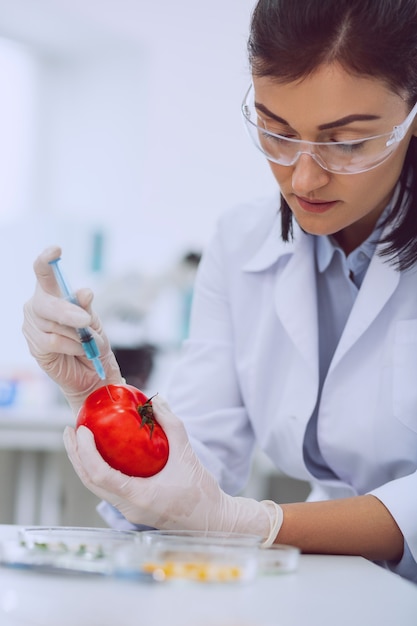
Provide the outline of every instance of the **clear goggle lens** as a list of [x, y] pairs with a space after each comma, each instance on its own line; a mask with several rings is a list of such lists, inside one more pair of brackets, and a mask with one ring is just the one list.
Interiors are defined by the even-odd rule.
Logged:
[[324, 169], [330, 172], [340, 174], [353, 174], [367, 171], [378, 166], [390, 157], [406, 134], [417, 112], [417, 103], [402, 124], [394, 127], [391, 132], [361, 139], [346, 141], [310, 142], [286, 137], [273, 132], [267, 128], [265, 122], [256, 110], [253, 99], [253, 89], [251, 85], [246, 95], [242, 107], [243, 116], [247, 130], [255, 146], [272, 162], [286, 166], [293, 166], [302, 154], [308, 154]]

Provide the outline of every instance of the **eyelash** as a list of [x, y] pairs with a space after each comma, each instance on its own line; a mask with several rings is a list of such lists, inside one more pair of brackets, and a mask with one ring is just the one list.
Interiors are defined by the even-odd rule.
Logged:
[[[355, 142], [355, 143], [335, 141], [330, 140], [328, 144], [335, 143], [337, 144], [337, 148], [344, 152], [354, 152], [359, 151], [364, 148], [365, 142]], [[289, 135], [274, 133], [271, 134], [271, 132], [266, 130], [261, 130], [263, 137], [267, 139], [276, 143], [280, 143], [286, 139], [293, 139], [293, 136]]]
[[352, 153], [353, 152], [359, 151], [364, 148], [365, 143], [364, 140], [363, 142], [353, 143], [339, 143], [338, 146], [339, 149], [344, 152], [348, 152]]

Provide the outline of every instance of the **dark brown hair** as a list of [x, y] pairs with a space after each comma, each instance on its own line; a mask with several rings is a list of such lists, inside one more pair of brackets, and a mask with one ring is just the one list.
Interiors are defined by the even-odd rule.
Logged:
[[[392, 91], [406, 98], [411, 108], [417, 100], [417, 0], [259, 0], [253, 12], [248, 46], [249, 58], [254, 76], [269, 76], [280, 82], [290, 82], [309, 75], [322, 64], [336, 62], [350, 72], [383, 80]], [[393, 261], [403, 270], [417, 262], [417, 138], [412, 136], [400, 178], [400, 193], [394, 209], [386, 222], [396, 222], [390, 234], [383, 240], [384, 246], [383, 254], [391, 258], [400, 256]], [[292, 235], [292, 213], [286, 201], [281, 197], [282, 238], [287, 241]], [[403, 199], [406, 191], [410, 192], [410, 198], [404, 207]]]

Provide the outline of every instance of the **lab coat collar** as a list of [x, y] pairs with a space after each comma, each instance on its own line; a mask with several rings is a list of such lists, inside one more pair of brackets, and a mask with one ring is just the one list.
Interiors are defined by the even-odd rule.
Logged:
[[[280, 275], [275, 287], [275, 306], [277, 314], [288, 334], [310, 367], [316, 385], [318, 382], [318, 362], [317, 309], [315, 283], [314, 248], [314, 237], [306, 233], [294, 222], [294, 239], [287, 243], [282, 241], [279, 212], [271, 228], [256, 252], [242, 269], [248, 272], [260, 272], [272, 267], [280, 259], [290, 255], [284, 271]], [[394, 292], [399, 282], [399, 272], [378, 254], [374, 253], [364, 280], [373, 282], [371, 299], [368, 290], [360, 289], [356, 301], [336, 351], [330, 370], [339, 362], [342, 357], [371, 324]], [[300, 293], [304, 304], [300, 307]], [[384, 228], [384, 234], [393, 226]]]
[[[288, 242], [282, 241], [280, 215], [278, 210], [269, 231], [255, 253], [242, 268], [244, 272], [260, 272], [269, 269], [281, 259], [286, 258], [285, 269], [278, 276], [275, 282], [275, 291], [274, 296], [276, 313], [287, 333], [299, 350], [309, 367], [313, 384], [318, 386], [318, 340], [317, 309], [315, 283], [314, 238], [306, 233], [294, 221], [294, 235], [292, 240]], [[300, 295], [301, 293], [304, 305], [300, 307]], [[299, 313], [294, 316], [294, 310]]]
[[[292, 255], [295, 251], [298, 245], [303, 245], [303, 240], [312, 237], [301, 229], [297, 222], [293, 219], [293, 225], [294, 235], [291, 241], [285, 242], [282, 240], [280, 211], [277, 209], [272, 225], [265, 238], [255, 253], [243, 267], [243, 271], [250, 272], [259, 272], [267, 269], [273, 265], [282, 257], [288, 255]], [[400, 189], [398, 183], [391, 200], [381, 216], [379, 220], [379, 225], [393, 206], [397, 199]], [[322, 261], [319, 266], [319, 271], [324, 271], [334, 251], [330, 242], [326, 242], [330, 245], [327, 250], [326, 259], [324, 266]], [[375, 244], [367, 242], [367, 251], [371, 259]], [[371, 237], [375, 239], [375, 231]], [[387, 228], [394, 228], [393, 224]], [[407, 193], [404, 202], [408, 199]], [[386, 227], [384, 235], [388, 230]]]
[[[400, 272], [382, 256], [378, 253], [382, 247], [378, 245], [372, 258], [348, 320], [334, 355], [332, 363], [330, 367], [329, 372], [335, 367], [342, 357], [367, 329], [368, 329], [392, 296], [400, 281]], [[371, 291], [366, 288], [369, 282], [372, 286]]]

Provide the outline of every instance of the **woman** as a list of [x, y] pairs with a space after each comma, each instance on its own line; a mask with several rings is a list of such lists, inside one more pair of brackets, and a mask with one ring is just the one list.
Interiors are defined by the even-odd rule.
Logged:
[[[250, 135], [269, 163], [282, 195], [262, 204], [244, 206], [224, 215], [200, 264], [195, 291], [190, 334], [167, 397], [179, 420], [162, 400], [154, 399], [155, 413], [170, 439], [170, 458], [163, 472], [150, 479], [133, 479], [114, 471], [97, 454], [90, 431], [66, 429], [67, 452], [84, 485], [105, 501], [109, 520], [109, 504], [130, 524], [145, 524], [161, 528], [189, 528], [249, 532], [263, 535], [265, 546], [275, 542], [298, 545], [303, 551], [363, 555], [417, 582], [417, 230], [417, 120], [417, 0], [259, 0], [253, 13], [249, 44], [253, 80], [241, 109]], [[34, 297], [26, 304], [24, 330], [32, 355], [62, 388], [76, 413], [87, 394], [102, 384], [83, 357], [74, 328], [89, 325], [97, 332], [108, 383], [121, 383], [120, 372], [92, 307], [90, 291], [78, 293], [85, 311], [59, 299], [48, 262], [58, 251], [50, 248], [34, 262], [38, 281]], [[255, 443], [289, 476], [310, 481], [313, 489], [306, 503], [280, 504], [232, 496], [245, 485]]]

